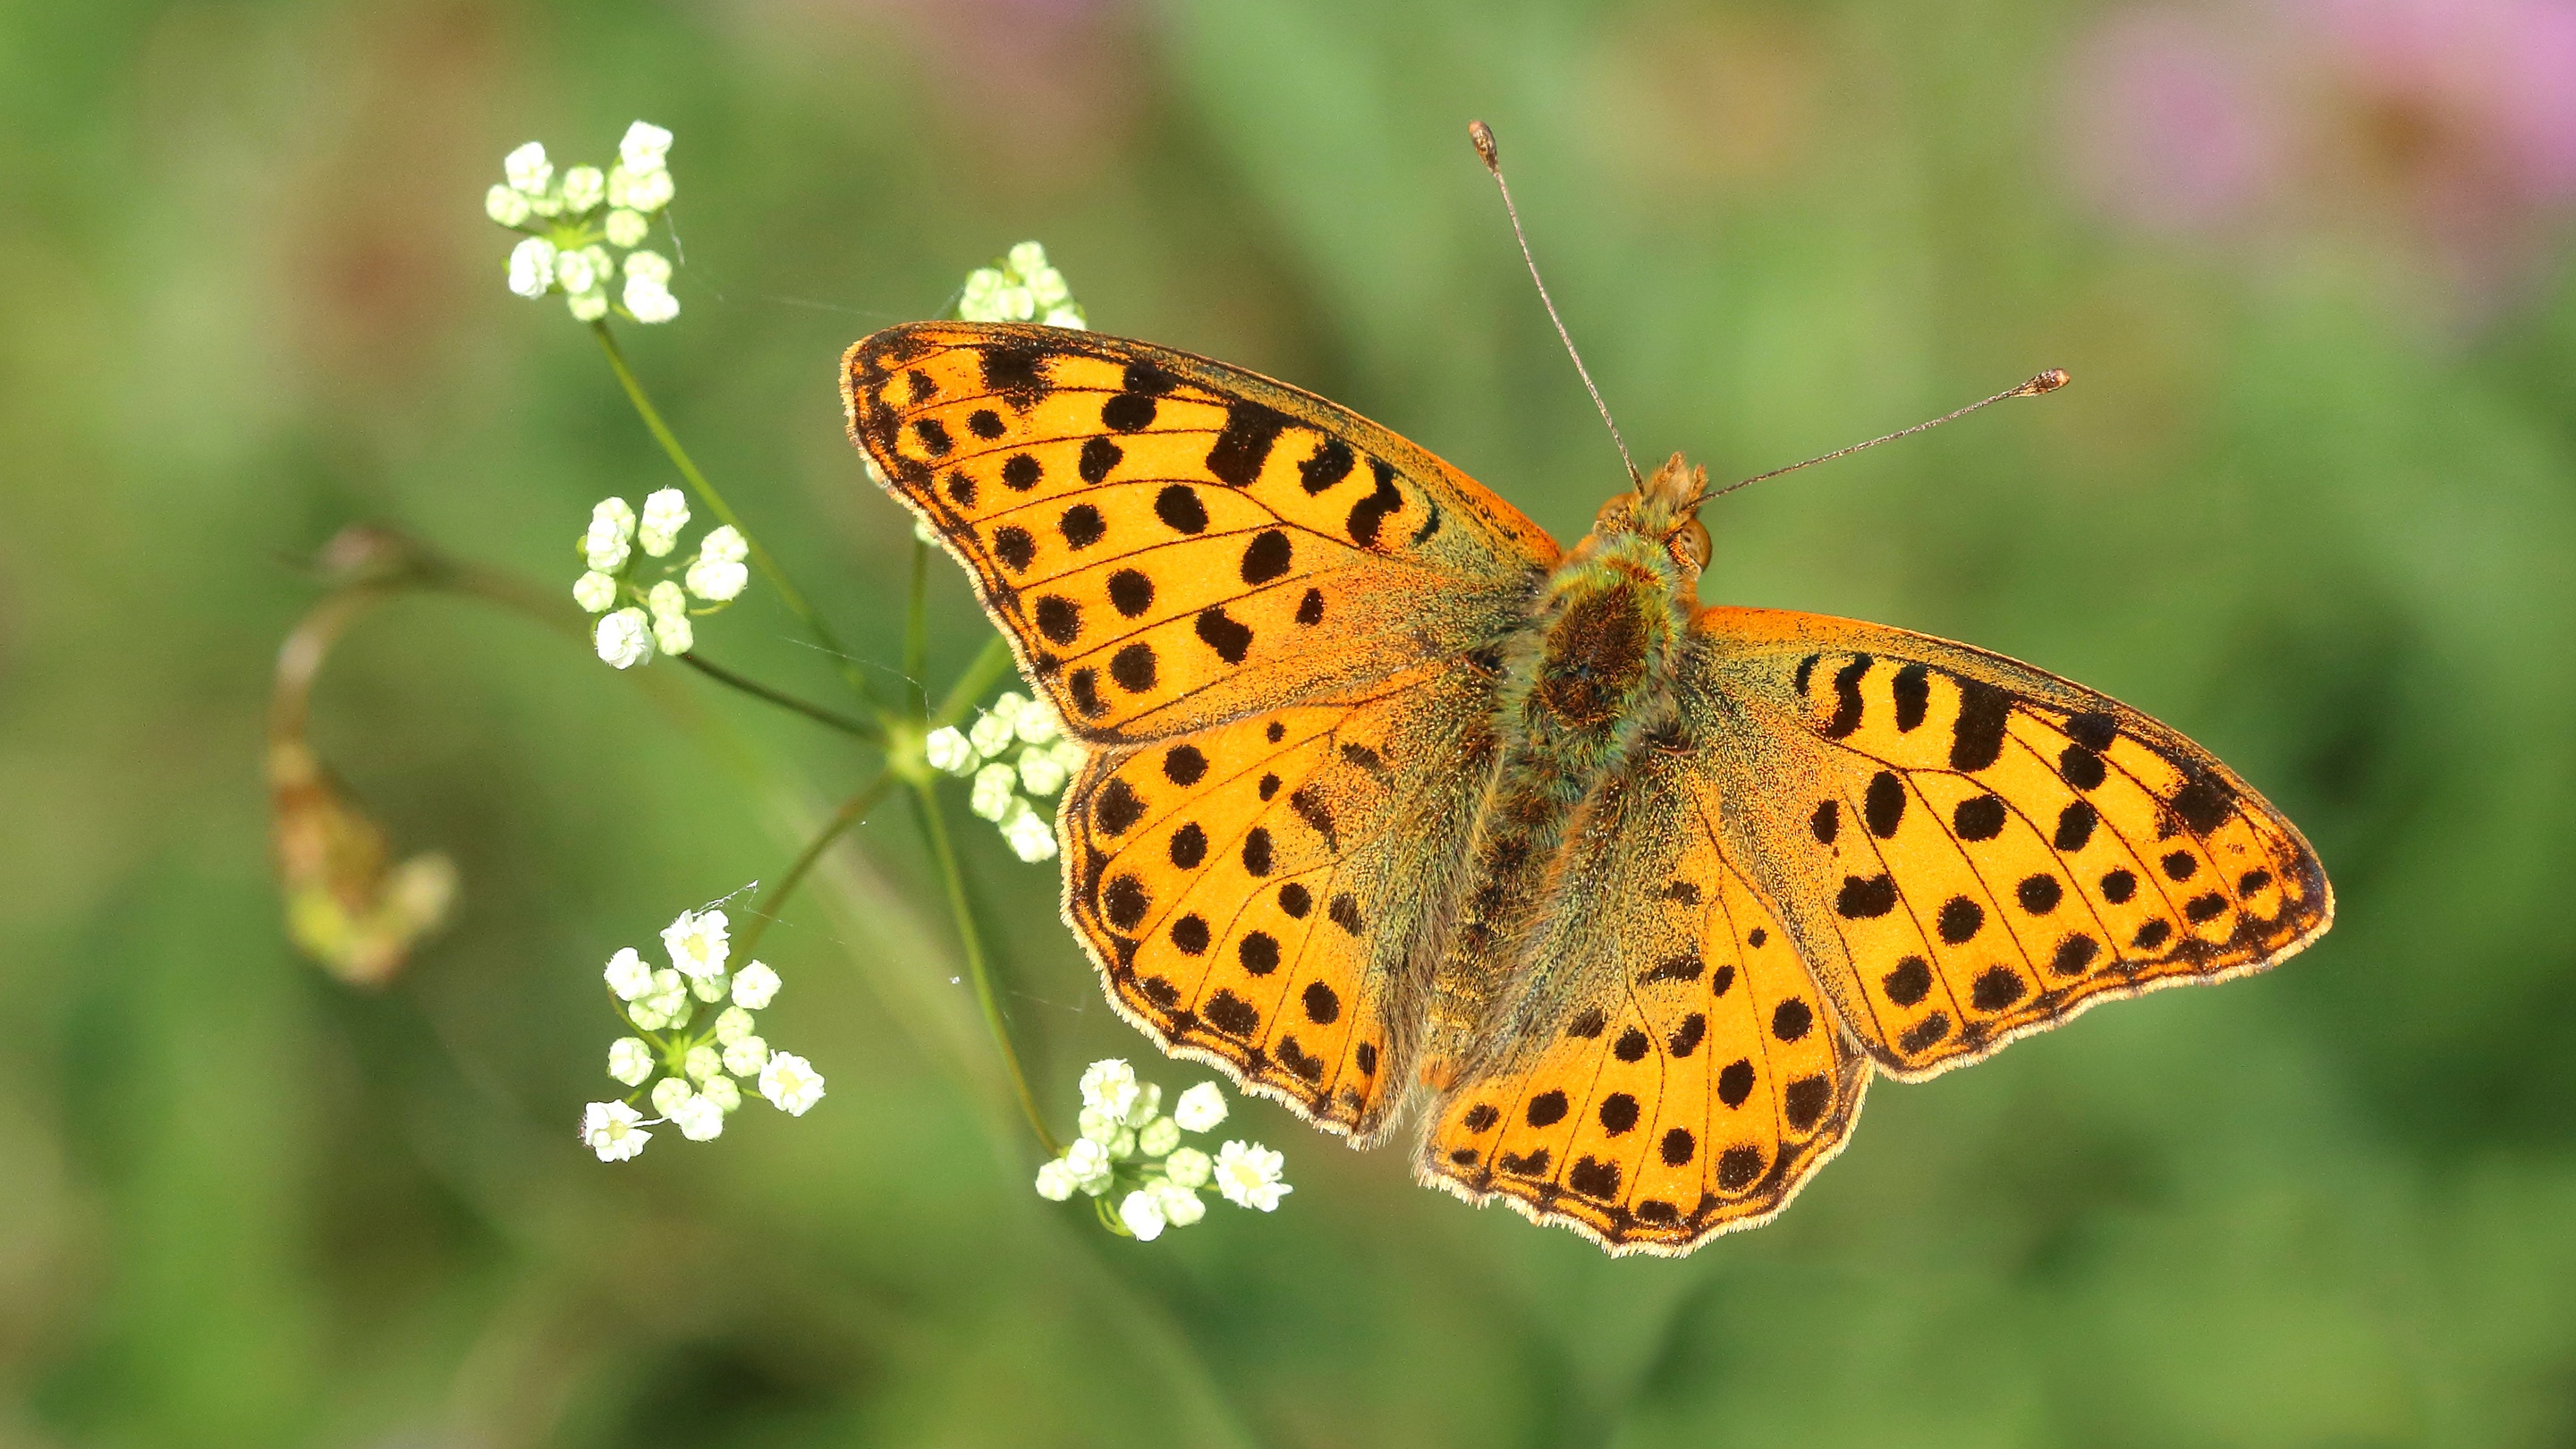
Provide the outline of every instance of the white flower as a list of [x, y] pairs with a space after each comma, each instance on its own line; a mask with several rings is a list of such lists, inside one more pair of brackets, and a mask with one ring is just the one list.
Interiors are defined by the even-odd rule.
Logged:
[[1165, 1174], [1173, 1184], [1185, 1189], [1192, 1189], [1205, 1185], [1212, 1175], [1212, 1161], [1204, 1151], [1190, 1147], [1182, 1147], [1170, 1153], [1163, 1164]]
[[[690, 513], [685, 494], [677, 487], [659, 489], [648, 495], [639, 522], [637, 542], [648, 555], [659, 558], [669, 555], [675, 547], [678, 533], [688, 522]], [[675, 601], [680, 590], [674, 585], [671, 591]]]
[[758, 1084], [763, 1095], [774, 1107], [793, 1116], [801, 1116], [825, 1095], [825, 1079], [814, 1071], [806, 1059], [791, 1053], [777, 1052], [769, 1056], [761, 1071]]
[[987, 758], [997, 757], [1014, 740], [1015, 732], [1012, 719], [1001, 712], [1002, 703], [1012, 697], [1007, 695], [992, 710], [982, 713], [970, 728], [968, 738], [978, 752]]
[[774, 998], [780, 986], [780, 979], [774, 969], [755, 959], [732, 977], [731, 998], [736, 1005], [750, 1011], [758, 1011], [766, 1008]]
[[1226, 1120], [1228, 1108], [1220, 1088], [1213, 1082], [1202, 1082], [1182, 1092], [1175, 1106], [1172, 1116], [1181, 1128], [1193, 1132], [1205, 1132]]
[[1025, 280], [1048, 267], [1048, 261], [1043, 245], [1035, 240], [1027, 240], [1009, 247], [1005, 258], [1007, 267]]
[[563, 176], [562, 195], [567, 208], [576, 213], [586, 212], [598, 205], [605, 197], [605, 181], [602, 172], [594, 166], [580, 165], [569, 168]]
[[994, 297], [1006, 285], [1002, 273], [994, 268], [979, 268], [969, 274], [963, 286], [959, 307], [960, 318], [971, 321], [992, 321], [1000, 319], [994, 308]]
[[1141, 1083], [1136, 1096], [1122, 1120], [1126, 1126], [1142, 1129], [1159, 1115], [1162, 1093], [1158, 1084]]
[[767, 1063], [769, 1052], [764, 1039], [757, 1035], [748, 1035], [725, 1045], [723, 1061], [726, 1070], [736, 1076], [756, 1077]]
[[1067, 771], [1051, 754], [1029, 749], [1022, 753], [1018, 761], [1018, 777], [1021, 788], [1033, 797], [1049, 797], [1062, 789], [1068, 778]]
[[684, 1054], [683, 1071], [692, 1081], [703, 1083], [720, 1075], [723, 1070], [721, 1055], [717, 1049], [708, 1045], [701, 1044], [692, 1047]]
[[608, 179], [608, 199], [613, 206], [647, 214], [659, 210], [673, 199], [676, 185], [668, 169], [637, 172], [622, 165], [611, 170]]
[[504, 159], [505, 175], [511, 188], [531, 196], [543, 193], [552, 177], [553, 169], [541, 142], [531, 141], [510, 152]]
[[1006, 286], [994, 294], [991, 305], [998, 321], [1024, 321], [1032, 319], [1036, 313], [1035, 299], [1025, 286]]
[[1226, 1142], [1218, 1153], [1214, 1167], [1215, 1184], [1226, 1199], [1239, 1206], [1267, 1212], [1274, 1211], [1281, 1197], [1294, 1190], [1279, 1178], [1285, 1161], [1281, 1153], [1257, 1144], [1236, 1140]]
[[667, 1077], [655, 1084], [650, 1100], [656, 1113], [665, 1117], [671, 1116], [694, 1095], [689, 1083], [677, 1077]]
[[1193, 1226], [1205, 1217], [1206, 1204], [1191, 1190], [1170, 1182], [1157, 1182], [1149, 1186], [1171, 1227]]
[[518, 227], [528, 220], [532, 212], [528, 197], [507, 184], [496, 184], [487, 191], [486, 204], [487, 215], [497, 223], [507, 227]]
[[1079, 307], [1067, 306], [1048, 310], [1042, 320], [1045, 325], [1073, 330], [1087, 330], [1087, 319]]
[[1002, 823], [1002, 832], [1006, 843], [1022, 862], [1034, 863], [1055, 857], [1059, 851], [1053, 826], [1024, 801], [1015, 798], [1012, 803], [1014, 807]]
[[754, 1034], [755, 1022], [751, 1012], [739, 1006], [731, 1006], [719, 1014], [714, 1025], [716, 1040], [721, 1044], [729, 1046], [740, 1042]]
[[707, 1080], [700, 1088], [700, 1097], [715, 1104], [722, 1112], [730, 1114], [740, 1107], [742, 1098], [739, 1088], [729, 1076], [717, 1075]]
[[619, 669], [630, 668], [648, 661], [653, 653], [652, 631], [643, 610], [629, 607], [601, 616], [595, 629], [594, 644], [599, 658]]
[[1064, 307], [1071, 299], [1069, 284], [1058, 269], [1047, 267], [1024, 276], [1033, 297], [1041, 308], [1052, 310]]
[[623, 1102], [593, 1102], [586, 1105], [580, 1133], [581, 1141], [603, 1162], [623, 1161], [637, 1156], [653, 1135], [641, 1126], [641, 1114]]
[[589, 567], [597, 572], [613, 573], [624, 565], [629, 555], [629, 541], [635, 529], [635, 515], [621, 497], [610, 497], [596, 504], [582, 545]]
[[1138, 1130], [1138, 1149], [1147, 1158], [1161, 1158], [1174, 1151], [1181, 1141], [1181, 1130], [1176, 1122], [1168, 1117], [1157, 1117]]
[[654, 1063], [649, 1047], [641, 1039], [629, 1036], [614, 1040], [609, 1051], [607, 1073], [614, 1079], [630, 1087], [640, 1085], [652, 1074]]
[[1014, 733], [1024, 744], [1043, 745], [1059, 739], [1062, 729], [1051, 707], [1042, 700], [1028, 700], [1013, 720]]
[[672, 275], [672, 264], [657, 252], [645, 250], [631, 252], [625, 259], [624, 270], [628, 279], [639, 279], [658, 284], [667, 284]]
[[670, 1114], [671, 1120], [688, 1139], [696, 1141], [711, 1140], [721, 1135], [725, 1126], [725, 1111], [718, 1102], [705, 1095], [693, 1095]]
[[622, 299], [624, 306], [637, 322], [649, 325], [657, 325], [674, 320], [681, 310], [679, 301], [663, 284], [644, 277], [630, 276], [625, 283]]
[[693, 644], [693, 631], [687, 612], [687, 599], [680, 585], [668, 580], [655, 583], [648, 593], [647, 603], [651, 611], [656, 642], [663, 652], [674, 655], [688, 653]]
[[620, 161], [630, 172], [640, 174], [658, 170], [666, 165], [667, 154], [673, 142], [673, 133], [667, 129], [639, 119], [632, 123], [620, 141]]
[[553, 285], [557, 251], [553, 243], [541, 237], [527, 237], [513, 247], [508, 260], [508, 286], [513, 293], [531, 299], [544, 297]]
[[1100, 1143], [1084, 1137], [1069, 1145], [1062, 1161], [1080, 1189], [1095, 1198], [1105, 1192], [1113, 1181], [1114, 1171], [1110, 1155]]
[[567, 301], [569, 312], [577, 321], [588, 322], [597, 321], [606, 314], [608, 303], [604, 290], [594, 289], [569, 295]]
[[931, 768], [953, 775], [962, 776], [972, 773], [977, 763], [977, 753], [966, 736], [954, 728], [943, 726], [926, 737], [924, 744], [924, 759]]
[[595, 614], [604, 611], [615, 601], [617, 594], [616, 581], [608, 574], [595, 570], [585, 572], [574, 584], [573, 593], [576, 603], [586, 612]]
[[630, 947], [619, 949], [607, 964], [604, 975], [608, 985], [621, 1000], [633, 1001], [653, 990], [652, 973], [635, 950]]
[[690, 591], [707, 600], [721, 602], [738, 596], [747, 582], [748, 573], [742, 562], [748, 555], [748, 543], [733, 525], [723, 525], [711, 531], [702, 539], [697, 557], [687, 571], [686, 582]]
[[1160, 1235], [1166, 1225], [1166, 1219], [1160, 1199], [1152, 1192], [1139, 1190], [1128, 1193], [1119, 1206], [1119, 1215], [1122, 1221], [1139, 1241], [1152, 1241]]
[[660, 935], [675, 969], [683, 975], [695, 977], [711, 975], [723, 971], [729, 952], [728, 919], [722, 910], [701, 912], [684, 911]]
[[1141, 1087], [1130, 1065], [1124, 1059], [1104, 1059], [1091, 1063], [1080, 1079], [1080, 1093], [1086, 1107], [1113, 1119], [1123, 1119], [1141, 1094]]
[[1041, 1165], [1036, 1175], [1035, 1188], [1040, 1196], [1050, 1201], [1065, 1202], [1079, 1187], [1078, 1179], [1062, 1158], [1058, 1158]]
[[981, 818], [998, 823], [1006, 816], [1015, 798], [1016, 772], [1010, 765], [990, 763], [977, 772], [970, 787], [969, 811]]

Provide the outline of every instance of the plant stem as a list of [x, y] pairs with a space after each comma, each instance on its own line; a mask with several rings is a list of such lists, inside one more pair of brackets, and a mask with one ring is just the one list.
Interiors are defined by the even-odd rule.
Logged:
[[927, 723], [932, 728], [953, 725], [972, 707], [975, 700], [1000, 677], [1011, 670], [1013, 662], [1007, 643], [997, 634], [988, 639], [983, 649], [958, 678]]
[[851, 688], [865, 703], [876, 704], [873, 693], [849, 652], [790, 581], [758, 538], [742, 526], [730, 506], [689, 456], [649, 398], [627, 362], [604, 318], [590, 324], [617, 378], [647, 428], [700, 499], [721, 522], [735, 528], [744, 538], [753, 562], [789, 609], [800, 619], [831, 658]]
[[802, 715], [871, 745], [882, 745], [884, 736], [881, 728], [873, 723], [837, 713], [786, 694], [712, 662], [693, 651], [677, 656], [682, 662], [715, 680], [754, 697]]
[[980, 1010], [1005, 1065], [1020, 1106], [1033, 1131], [1051, 1157], [1064, 1150], [1048, 1128], [1035, 1101], [1003, 1019], [980, 938], [967, 897], [965, 879], [941, 813], [935, 787], [929, 780], [918, 781], [913, 784], [914, 802], [924, 836], [941, 875]]
[[928, 700], [924, 675], [927, 653], [926, 598], [929, 546], [917, 537], [913, 545], [903, 663], [908, 701], [913, 719], [927, 720]]
[[733, 943], [734, 951], [747, 957], [789, 898], [822, 857], [828, 847], [859, 822], [881, 801], [898, 779], [891, 769], [883, 769], [849, 797], [806, 845], [780, 878], [754, 901], [749, 923]]

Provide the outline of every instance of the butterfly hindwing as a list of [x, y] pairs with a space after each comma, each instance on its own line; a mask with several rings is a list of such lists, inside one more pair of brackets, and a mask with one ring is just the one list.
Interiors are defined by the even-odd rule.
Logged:
[[1368, 1142], [1382, 1133], [1408, 1079], [1430, 964], [1414, 951], [1444, 899], [1475, 800], [1491, 771], [1490, 674], [1429, 665], [1384, 682], [1366, 698], [1301, 705], [1148, 745], [1100, 751], [1070, 791], [1059, 825], [1067, 859], [1065, 916], [1090, 947], [1121, 1010], [1172, 1053], [1220, 1064], [1248, 1089], [1278, 1098], [1318, 1123]]
[[888, 328], [855, 344], [844, 365], [844, 390], [851, 431], [887, 481], [968, 566], [983, 601], [1076, 736], [1097, 743], [1169, 738], [1286, 702], [1359, 690], [1425, 659], [1452, 657], [1493, 643], [1558, 554], [1544, 532], [1472, 480], [1411, 443], [1329, 402], [1239, 369], [1169, 349], [1078, 331], [1014, 324], [924, 323]]
[[1416, 1174], [1476, 1203], [1498, 1196], [1535, 1220], [1574, 1226], [1614, 1252], [1684, 1253], [1713, 1234], [1766, 1222], [1840, 1146], [1857, 1116], [1871, 1067], [1824, 999], [1764, 896], [1725, 854], [1715, 777], [1687, 752], [1650, 746], [1618, 789], [1599, 793], [1571, 835], [1527, 958], [1530, 974], [1495, 1038], [1433, 1111]]
[[2210, 754], [2166, 726], [2097, 693], [1993, 654], [1882, 626], [1765, 610], [1708, 609], [1694, 627], [1702, 645], [1684, 672], [1686, 712], [1696, 710], [1702, 744], [1729, 764], [1753, 874], [1770, 890], [1853, 1030], [1891, 1074], [1915, 1079], [1979, 1057], [2098, 1003], [2169, 985], [2225, 979], [2273, 965], [2312, 941], [2332, 919], [2331, 895], [2317, 857], [2290, 823]]

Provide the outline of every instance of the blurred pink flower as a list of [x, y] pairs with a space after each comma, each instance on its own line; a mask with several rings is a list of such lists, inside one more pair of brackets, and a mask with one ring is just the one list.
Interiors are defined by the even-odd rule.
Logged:
[[2078, 42], [2069, 59], [2070, 161], [2078, 189], [2105, 214], [2148, 229], [2215, 234], [2257, 226], [2314, 230], [2341, 227], [2430, 247], [2441, 270], [2472, 284], [2491, 282], [2526, 259], [2545, 227], [2576, 200], [2576, 0], [2267, 0], [2240, 8], [2140, 7], [2109, 16]]

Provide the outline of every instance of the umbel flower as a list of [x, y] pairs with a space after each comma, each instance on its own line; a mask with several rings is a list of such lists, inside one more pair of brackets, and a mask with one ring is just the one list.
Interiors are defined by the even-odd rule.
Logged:
[[1081, 1078], [1080, 1138], [1037, 1172], [1035, 1188], [1042, 1197], [1062, 1202], [1081, 1192], [1105, 1208], [1101, 1220], [1120, 1233], [1150, 1242], [1168, 1227], [1190, 1227], [1203, 1219], [1207, 1207], [1200, 1193], [1211, 1188], [1235, 1206], [1271, 1212], [1292, 1188], [1280, 1178], [1284, 1160], [1277, 1151], [1239, 1139], [1225, 1142], [1215, 1156], [1184, 1142], [1184, 1134], [1209, 1132], [1224, 1122], [1228, 1108], [1215, 1082], [1201, 1082], [1182, 1093], [1168, 1116], [1162, 1113], [1160, 1086], [1140, 1082], [1126, 1060], [1108, 1059], [1092, 1063]]
[[[649, 661], [656, 653], [685, 654], [695, 645], [692, 619], [716, 612], [741, 594], [748, 581], [748, 542], [732, 524], [709, 530], [692, 556], [674, 562], [682, 533], [692, 516], [684, 493], [675, 487], [648, 494], [640, 515], [620, 496], [600, 501], [576, 547], [586, 569], [573, 584], [573, 597], [585, 611], [600, 616], [594, 628], [594, 645], [601, 660], [623, 670]], [[644, 574], [657, 568], [663, 577], [649, 581]]]
[[1051, 807], [1039, 804], [1058, 794], [1086, 758], [1080, 745], [1066, 738], [1052, 710], [1043, 703], [1012, 691], [1004, 694], [965, 731], [943, 726], [925, 740], [925, 758], [933, 768], [970, 781], [969, 810], [996, 824], [1015, 853], [1024, 861], [1035, 862], [1053, 858], [1058, 852]]
[[[723, 1134], [727, 1119], [745, 1100], [744, 1082], [778, 1110], [800, 1118], [825, 1096], [825, 1080], [803, 1056], [774, 1050], [758, 1032], [756, 1014], [774, 1001], [781, 982], [775, 970], [756, 959], [732, 971], [729, 921], [722, 910], [685, 911], [660, 934], [668, 966], [655, 968], [634, 948], [621, 948], [608, 962], [603, 976], [621, 1020], [635, 1032], [610, 1043], [606, 1074], [630, 1090], [624, 1099], [586, 1105], [579, 1137], [603, 1162], [626, 1161], [642, 1151], [656, 1126], [669, 1125], [690, 1140], [707, 1141]], [[641, 1098], [655, 1114], [648, 1118], [634, 1105]]]
[[1001, 261], [968, 274], [956, 311], [961, 320], [984, 322], [1009, 321], [1040, 321], [1047, 325], [1075, 329], [1086, 328], [1086, 313], [1073, 297], [1066, 279], [1048, 260], [1043, 245], [1033, 240], [1015, 244]]
[[524, 235], [508, 256], [507, 277], [511, 292], [533, 299], [561, 293], [576, 320], [595, 323], [612, 311], [611, 293], [617, 293], [617, 310], [638, 323], [657, 324], [675, 319], [681, 306], [669, 289], [672, 265], [661, 253], [643, 248], [654, 220], [671, 202], [675, 187], [666, 161], [673, 135], [666, 129], [638, 119], [620, 142], [618, 163], [605, 172], [593, 165], [574, 165], [558, 175], [541, 142], [529, 141], [504, 158], [504, 181], [488, 189], [485, 210], [492, 220]]

